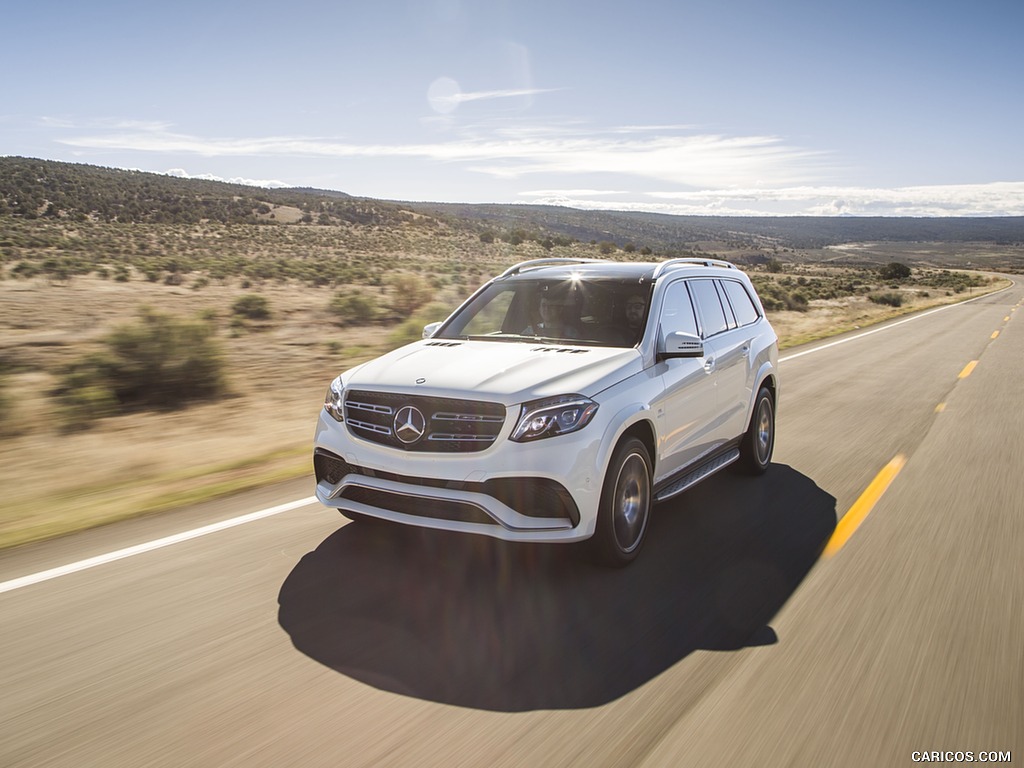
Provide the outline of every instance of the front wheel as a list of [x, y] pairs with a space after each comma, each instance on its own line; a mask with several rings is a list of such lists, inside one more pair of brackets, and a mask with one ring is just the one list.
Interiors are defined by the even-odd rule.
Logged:
[[762, 387], [758, 392], [749, 426], [741, 441], [739, 467], [748, 474], [757, 475], [764, 474], [771, 462], [775, 439], [775, 415], [774, 400], [768, 387]]
[[594, 557], [602, 564], [614, 567], [626, 566], [636, 558], [646, 535], [652, 503], [652, 471], [649, 453], [643, 442], [635, 438], [628, 438], [618, 446], [609, 465], [604, 481], [598, 515], [597, 526], [592, 544]]

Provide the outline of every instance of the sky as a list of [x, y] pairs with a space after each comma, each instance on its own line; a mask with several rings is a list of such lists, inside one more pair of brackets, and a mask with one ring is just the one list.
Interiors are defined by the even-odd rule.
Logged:
[[21, 156], [269, 186], [307, 186], [386, 200], [554, 204], [585, 208], [710, 215], [858, 215], [955, 216], [1024, 215], [1024, 3], [1019, 0], [662, 0], [505, 0], [221, 1], [36, 0], [8, 5], [0, 17], [0, 155]]

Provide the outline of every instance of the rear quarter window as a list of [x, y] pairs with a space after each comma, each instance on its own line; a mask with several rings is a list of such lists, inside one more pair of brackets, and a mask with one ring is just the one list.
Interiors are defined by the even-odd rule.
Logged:
[[703, 332], [704, 339], [729, 329], [726, 316], [713, 281], [709, 279], [697, 279], [689, 282], [690, 288], [695, 298]]
[[756, 322], [760, 316], [752, 299], [742, 284], [734, 280], [723, 280], [722, 283], [727, 297], [735, 314], [738, 325], [743, 326]]

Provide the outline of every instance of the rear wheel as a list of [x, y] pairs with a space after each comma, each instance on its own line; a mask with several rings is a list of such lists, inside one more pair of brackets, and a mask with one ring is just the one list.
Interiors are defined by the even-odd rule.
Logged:
[[771, 462], [775, 438], [775, 417], [774, 400], [768, 387], [762, 387], [758, 392], [749, 426], [741, 441], [739, 467], [748, 474], [757, 475], [764, 474]]
[[652, 473], [650, 456], [643, 442], [635, 438], [628, 438], [619, 445], [613, 455], [604, 481], [598, 515], [597, 526], [592, 544], [594, 557], [602, 564], [614, 567], [623, 567], [635, 559], [643, 543], [648, 525], [652, 503]]

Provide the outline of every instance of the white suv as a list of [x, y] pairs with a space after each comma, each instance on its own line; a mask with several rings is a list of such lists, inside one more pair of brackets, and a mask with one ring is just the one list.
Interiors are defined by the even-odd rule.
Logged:
[[590, 542], [599, 561], [623, 566], [635, 558], [643, 543], [653, 503], [672, 497], [733, 462], [752, 474], [764, 473], [772, 457], [779, 386], [777, 337], [746, 274], [724, 261], [678, 258], [660, 263], [621, 263], [591, 260], [547, 259], [520, 263], [484, 285], [445, 321], [427, 326], [423, 339], [344, 372], [331, 383], [316, 431], [314, 457], [317, 499], [352, 519], [372, 518], [525, 542]]

